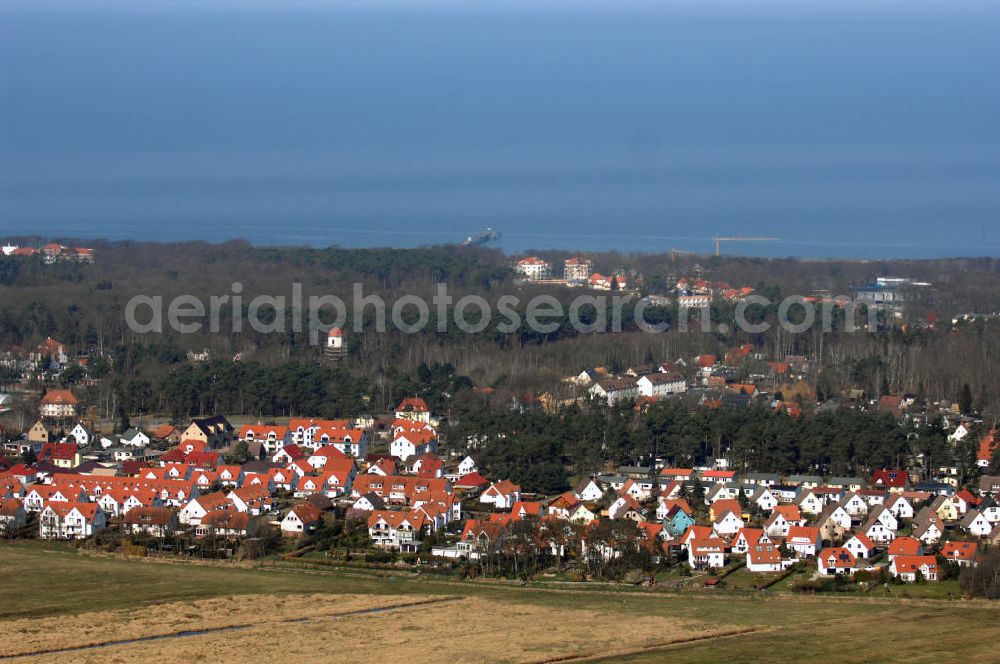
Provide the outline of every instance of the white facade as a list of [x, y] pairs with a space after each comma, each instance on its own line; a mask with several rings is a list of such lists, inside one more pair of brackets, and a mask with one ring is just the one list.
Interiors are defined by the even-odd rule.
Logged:
[[546, 262], [536, 257], [527, 257], [518, 261], [514, 267], [515, 271], [532, 280], [547, 279], [551, 277], [551, 266]]

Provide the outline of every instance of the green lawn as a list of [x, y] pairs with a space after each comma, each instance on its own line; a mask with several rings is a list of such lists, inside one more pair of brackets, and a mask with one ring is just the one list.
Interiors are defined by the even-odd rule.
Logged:
[[[561, 609], [571, 608], [618, 612], [624, 620], [642, 614], [694, 619], [718, 626], [756, 628], [757, 633], [674, 646], [613, 660], [620, 662], [723, 662], [814, 660], [839, 662], [907, 660], [932, 661], [927, 655], [936, 653], [937, 661], [962, 656], [993, 660], [992, 644], [1000, 640], [1000, 603], [906, 599], [873, 600], [855, 595], [808, 597], [794, 595], [695, 591], [672, 592], [610, 590], [595, 584], [563, 584], [558, 590], [436, 578], [432, 575], [372, 573], [331, 569], [247, 569], [217, 565], [171, 564], [84, 554], [64, 545], [33, 542], [2, 542], [0, 550], [0, 619], [131, 608], [150, 603], [241, 594], [331, 593], [472, 595]], [[951, 582], [916, 586], [892, 586], [894, 594], [905, 589], [912, 599], [921, 595], [946, 598]], [[967, 638], [971, 628], [977, 638]]]

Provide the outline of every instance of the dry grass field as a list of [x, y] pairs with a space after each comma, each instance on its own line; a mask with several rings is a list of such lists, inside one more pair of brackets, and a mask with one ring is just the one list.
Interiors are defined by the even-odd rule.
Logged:
[[17, 662], [264, 662], [268, 661], [418, 663], [427, 662], [702, 662], [813, 661], [818, 662], [945, 661], [959, 657], [995, 662], [995, 645], [1000, 639], [1000, 605], [983, 602], [911, 599], [875, 600], [851, 598], [627, 591], [525, 588], [402, 575], [375, 575], [332, 571], [267, 570], [209, 565], [171, 564], [87, 555], [54, 545], [0, 543], [0, 657]]

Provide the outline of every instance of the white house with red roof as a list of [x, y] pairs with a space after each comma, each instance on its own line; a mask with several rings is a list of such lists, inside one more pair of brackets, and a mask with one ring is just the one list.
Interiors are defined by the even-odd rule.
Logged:
[[397, 433], [390, 444], [390, 455], [405, 461], [411, 457], [429, 453], [437, 452], [438, 442], [436, 434], [428, 430], [414, 430]]
[[226, 498], [226, 494], [219, 491], [195, 497], [188, 501], [180, 510], [178, 516], [181, 524], [190, 525], [198, 525], [209, 512], [226, 508], [229, 504]]
[[818, 570], [821, 575], [849, 575], [859, 571], [860, 568], [856, 558], [852, 552], [843, 547], [827, 547], [821, 551], [817, 558], [817, 564]]
[[239, 439], [248, 442], [260, 442], [265, 450], [270, 453], [278, 449], [284, 445], [288, 437], [288, 426], [256, 424], [242, 426], [239, 432]]
[[771, 543], [771, 541], [765, 532], [761, 529], [745, 527], [741, 529], [732, 543], [732, 549], [733, 553], [740, 554], [746, 553], [753, 546], [759, 543]]
[[520, 500], [521, 490], [520, 486], [508, 480], [502, 480], [493, 483], [480, 495], [479, 500], [480, 503], [493, 505], [497, 509], [506, 510], [512, 508], [514, 504]]
[[39, 412], [42, 417], [56, 419], [62, 419], [76, 417], [76, 408], [79, 402], [70, 390], [60, 389], [53, 389], [46, 392], [41, 401], [39, 408]]
[[721, 568], [725, 566], [725, 553], [726, 545], [723, 540], [715, 537], [710, 537], [705, 539], [692, 538], [687, 544], [688, 552], [688, 561], [692, 568], [697, 569]]
[[956, 541], [948, 541], [942, 544], [940, 553], [945, 558], [955, 562], [960, 566], [975, 566], [977, 563], [978, 546], [976, 542]]
[[346, 455], [340, 450], [332, 445], [325, 445], [312, 452], [311, 452], [307, 460], [308, 465], [315, 469], [323, 469], [331, 459], [343, 459]]
[[783, 564], [780, 551], [778, 547], [772, 543], [768, 542], [760, 542], [750, 547], [746, 554], [746, 567], [749, 572], [754, 573], [763, 573], [778, 572], [783, 569]]
[[844, 543], [843, 547], [849, 551], [858, 559], [866, 559], [871, 557], [876, 551], [876, 546], [874, 542], [863, 533], [856, 533]]
[[819, 528], [814, 526], [791, 526], [785, 541], [785, 544], [788, 549], [795, 552], [801, 558], [811, 558], [815, 556], [819, 550], [822, 542]]
[[535, 256], [528, 256], [518, 260], [514, 264], [514, 270], [528, 279], [535, 280], [547, 279], [551, 278], [551, 267], [549, 263]]
[[980, 440], [977, 452], [977, 465], [981, 468], [987, 468], [991, 465], [992, 456], [997, 446], [997, 439], [998, 429], [992, 429], [985, 434]]
[[430, 410], [425, 400], [419, 397], [408, 397], [403, 399], [397, 407], [395, 413], [396, 419], [407, 420], [418, 422], [429, 423], [431, 418]]
[[39, 537], [43, 539], [84, 539], [105, 529], [107, 522], [107, 518], [105, 514], [96, 503], [64, 502], [50, 502], [41, 512], [39, 516]]
[[888, 569], [891, 575], [907, 582], [916, 582], [918, 573], [927, 581], [937, 581], [939, 571], [936, 557], [931, 555], [901, 555], [893, 557]]
[[368, 523], [369, 536], [375, 546], [390, 550], [397, 550], [405, 552], [414, 552], [420, 549], [420, 537], [426, 527], [427, 520], [425, 515], [421, 512], [413, 510], [409, 511], [376, 510], [369, 516]]
[[358, 458], [366, 456], [368, 452], [368, 437], [364, 430], [355, 428], [321, 427], [315, 431], [312, 437], [312, 447], [319, 447], [331, 445], [344, 454]]

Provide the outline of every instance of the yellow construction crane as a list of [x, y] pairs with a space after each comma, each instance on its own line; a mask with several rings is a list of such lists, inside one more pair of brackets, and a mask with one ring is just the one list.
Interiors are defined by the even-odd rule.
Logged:
[[721, 256], [721, 242], [734, 241], [738, 241], [742, 242], [747, 241], [779, 241], [781, 238], [773, 237], [762, 237], [740, 236], [723, 236], [715, 235], [712, 237], [715, 247], [715, 256]]

